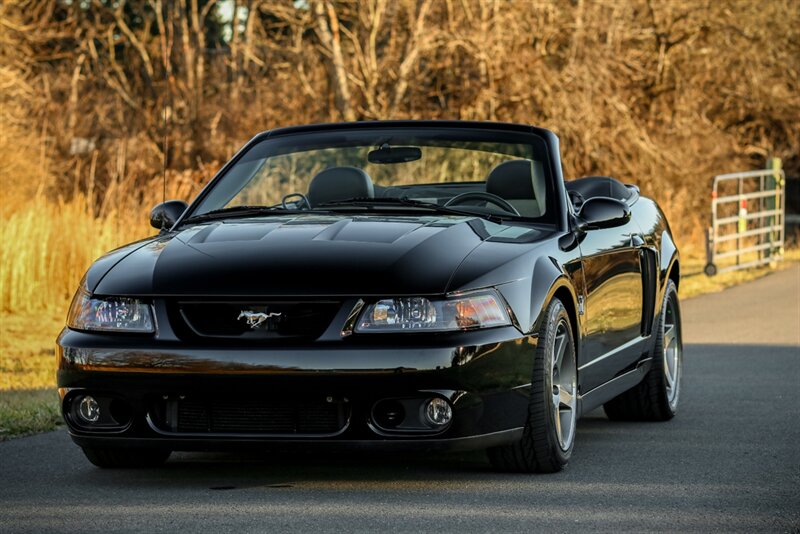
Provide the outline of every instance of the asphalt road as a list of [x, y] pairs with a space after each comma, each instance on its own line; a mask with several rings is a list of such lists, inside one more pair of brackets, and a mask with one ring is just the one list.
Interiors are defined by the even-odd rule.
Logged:
[[0, 444], [0, 532], [129, 530], [142, 532], [207, 531], [265, 532], [284, 531], [583, 531], [800, 531], [800, 289], [800, 267], [794, 267], [746, 285], [687, 301], [683, 306], [686, 343], [682, 403], [678, 417], [667, 423], [612, 423], [599, 410], [580, 421], [573, 459], [566, 470], [556, 475], [525, 476], [493, 473], [481, 454], [420, 457], [384, 455], [271, 457], [176, 453], [162, 470], [106, 471], [88, 464], [63, 430]]

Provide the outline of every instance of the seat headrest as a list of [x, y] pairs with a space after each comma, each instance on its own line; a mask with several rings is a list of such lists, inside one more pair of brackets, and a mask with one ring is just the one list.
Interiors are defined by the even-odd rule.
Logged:
[[605, 176], [590, 176], [567, 182], [565, 182], [565, 186], [568, 191], [574, 191], [580, 193], [583, 198], [586, 199], [597, 197], [608, 197], [623, 201], [628, 201], [634, 194], [634, 190], [628, 187], [621, 182], [613, 178]]
[[533, 208], [530, 213], [521, 213], [526, 216], [540, 216], [544, 214], [546, 207], [546, 184], [541, 162], [523, 159], [507, 161], [499, 164], [491, 170], [486, 181], [486, 191], [509, 201], [532, 201]]
[[309, 185], [307, 197], [311, 206], [316, 206], [322, 203], [353, 198], [374, 198], [374, 190], [373, 183], [370, 177], [364, 170], [354, 167], [342, 167], [331, 167], [318, 173], [311, 181]]

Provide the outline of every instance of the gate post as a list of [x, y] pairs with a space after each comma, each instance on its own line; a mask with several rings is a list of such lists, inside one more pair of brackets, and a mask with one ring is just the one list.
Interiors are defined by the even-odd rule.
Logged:
[[[782, 169], [782, 159], [773, 157], [767, 161], [767, 169], [775, 171], [766, 177], [764, 191], [775, 190], [775, 197], [765, 197], [763, 210], [776, 210], [779, 206], [779, 189], [780, 173]], [[767, 234], [770, 246], [764, 252], [766, 258], [772, 257], [774, 252], [774, 246], [778, 238], [774, 230]], [[768, 217], [768, 226], [774, 226], [778, 219], [774, 214]]]

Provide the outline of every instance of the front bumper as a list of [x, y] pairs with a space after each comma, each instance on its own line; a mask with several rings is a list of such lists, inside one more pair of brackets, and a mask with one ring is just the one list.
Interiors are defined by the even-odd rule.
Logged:
[[[197, 346], [148, 338], [79, 332], [65, 329], [58, 340], [58, 384], [68, 428], [74, 441], [81, 446], [157, 447], [175, 450], [222, 450], [258, 447], [264, 449], [296, 448], [419, 450], [464, 450], [490, 447], [520, 439], [527, 412], [530, 378], [537, 338], [523, 336], [513, 327], [482, 331], [442, 335], [397, 337], [369, 336], [338, 343], [321, 343], [310, 346], [269, 347]], [[335, 398], [347, 401], [347, 424], [334, 435], [316, 436], [237, 432], [184, 433], [159, 425], [154, 403], [185, 397], [201, 397], [213, 406], [215, 399], [264, 398], [301, 401], [307, 398]], [[380, 399], [441, 396], [452, 403], [453, 419], [443, 430], [425, 432], [385, 431], [375, 425], [372, 409]], [[71, 415], [71, 401], [81, 394], [104, 395], [118, 400], [131, 410], [131, 422], [120, 429], [90, 429], [78, 424]]]

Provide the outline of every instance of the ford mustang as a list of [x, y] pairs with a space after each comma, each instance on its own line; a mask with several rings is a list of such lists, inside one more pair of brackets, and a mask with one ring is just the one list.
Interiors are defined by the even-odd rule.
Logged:
[[158, 466], [174, 451], [237, 449], [319, 449], [486, 450], [491, 464], [505, 471], [555, 472], [571, 459], [579, 416], [602, 406], [610, 419], [663, 421], [674, 417], [679, 402], [682, 356], [678, 253], [665, 216], [653, 200], [640, 195], [638, 188], [601, 175], [564, 182], [557, 137], [547, 129], [515, 124], [451, 121], [379, 121], [280, 128], [254, 136], [217, 174], [191, 204], [171, 200], [154, 207], [149, 218], [159, 234], [108, 253], [93, 264], [80, 284], [57, 342], [58, 384], [63, 414], [72, 438], [93, 464], [103, 467]]

